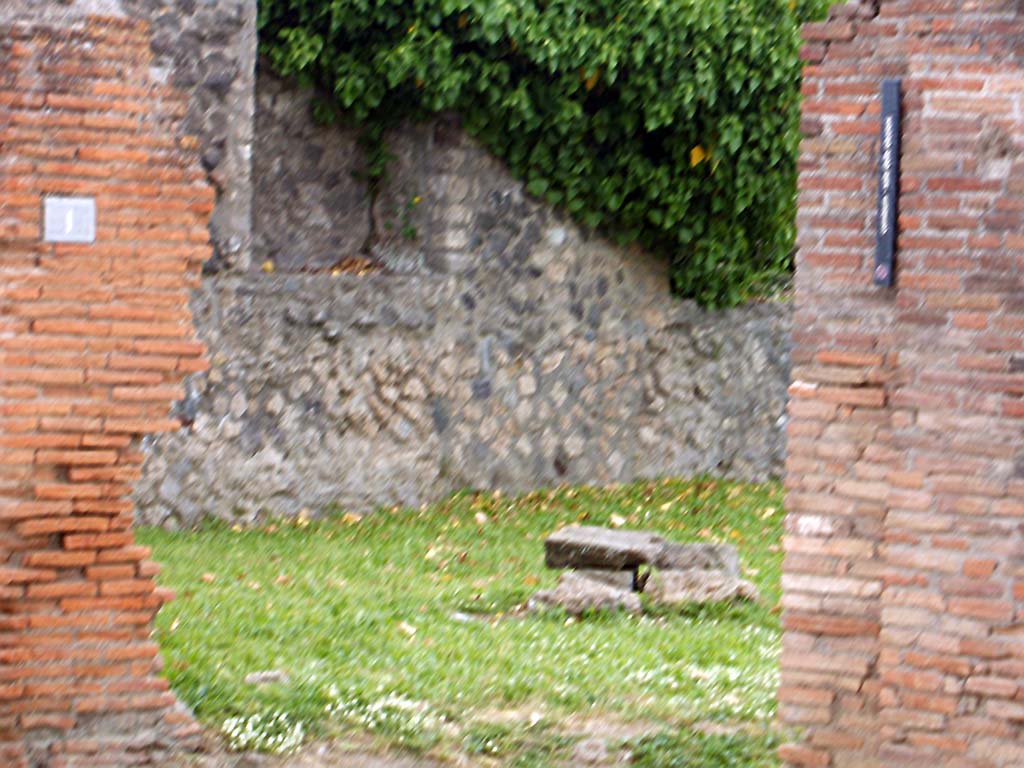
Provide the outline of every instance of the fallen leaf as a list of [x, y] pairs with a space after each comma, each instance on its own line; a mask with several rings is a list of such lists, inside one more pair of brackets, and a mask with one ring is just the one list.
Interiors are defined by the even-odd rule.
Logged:
[[477, 512], [474, 517], [477, 525], [482, 526], [486, 525], [489, 521], [487, 515], [482, 512]]
[[612, 514], [609, 519], [609, 523], [611, 527], [616, 528], [622, 527], [626, 523], [626, 519], [621, 516], [616, 514]]
[[206, 583], [213, 583], [217, 578], [215, 574], [211, 573], [202, 573], [201, 580]]
[[414, 626], [404, 621], [398, 622], [397, 629], [402, 633], [409, 637], [413, 637], [416, 634], [417, 630]]

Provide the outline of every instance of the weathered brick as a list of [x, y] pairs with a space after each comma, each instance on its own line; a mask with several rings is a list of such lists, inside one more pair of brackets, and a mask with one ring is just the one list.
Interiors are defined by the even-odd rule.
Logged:
[[[165, 716], [161, 740], [186, 735], [193, 721], [172, 712], [166, 682], [152, 675], [159, 650], [146, 639], [154, 612], [169, 595], [155, 589], [148, 549], [133, 544], [129, 492], [144, 457], [130, 444], [151, 430], [177, 429], [178, 422], [165, 418], [170, 402], [182, 396], [181, 380], [188, 370], [200, 370], [206, 346], [194, 339], [187, 299], [201, 263], [209, 254], [207, 225], [214, 201], [197, 160], [196, 146], [180, 134], [184, 103], [168, 85], [151, 83], [149, 31], [144, 23], [104, 15], [76, 23], [40, 12], [23, 23], [0, 26], [0, 49], [17, 55], [0, 57], [0, 81], [37, 90], [14, 99], [0, 82], [0, 110], [12, 118], [4, 123], [0, 207], [14, 217], [0, 231], [0, 435], [0, 543], [14, 553], [0, 569], [0, 595], [6, 606], [0, 621], [0, 731], [31, 732], [37, 750], [54, 758], [48, 765], [127, 767], [148, 759], [137, 733], [104, 733], [102, 740], [77, 738], [76, 711], [139, 713], [149, 709], [147, 733]], [[93, 245], [39, 243], [39, 202], [44, 193], [93, 194], [101, 213]], [[27, 760], [0, 749], [0, 764], [27, 765]], [[46, 69], [46, 80], [30, 74], [41, 65]], [[20, 476], [5, 474], [17, 465]]]

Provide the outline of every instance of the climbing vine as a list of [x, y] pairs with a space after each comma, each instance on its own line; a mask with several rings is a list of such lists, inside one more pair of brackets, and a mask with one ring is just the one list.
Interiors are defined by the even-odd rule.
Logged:
[[363, 126], [369, 184], [377, 185], [386, 173], [385, 129], [402, 121], [424, 119], [446, 110], [458, 111], [467, 130], [507, 163], [531, 193], [622, 242], [637, 242], [671, 261], [674, 290], [711, 306], [732, 305], [760, 292], [789, 271], [794, 232], [795, 176], [799, 107], [799, 20], [820, 10], [816, 0], [612, 0], [260, 0], [261, 49], [277, 73], [323, 89], [334, 101], [318, 108], [323, 115], [342, 110]]

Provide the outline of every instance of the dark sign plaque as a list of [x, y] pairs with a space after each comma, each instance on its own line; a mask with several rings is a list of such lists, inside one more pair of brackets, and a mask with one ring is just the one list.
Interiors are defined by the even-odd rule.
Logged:
[[901, 81], [897, 79], [887, 79], [882, 82], [881, 97], [881, 114], [877, 219], [877, 238], [873, 277], [874, 285], [889, 286], [893, 285], [893, 278], [896, 243], [899, 172], [900, 160]]

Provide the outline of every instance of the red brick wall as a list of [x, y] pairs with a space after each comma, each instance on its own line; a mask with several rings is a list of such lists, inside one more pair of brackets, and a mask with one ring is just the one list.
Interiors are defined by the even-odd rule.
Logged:
[[[22, 750], [33, 764], [58, 766], [143, 764], [173, 741], [187, 739], [196, 729], [157, 673], [159, 650], [150, 637], [152, 617], [168, 596], [154, 586], [155, 565], [133, 539], [129, 489], [143, 462], [136, 441], [142, 435], [178, 426], [168, 415], [171, 402], [181, 397], [181, 378], [205, 365], [204, 348], [194, 337], [187, 300], [209, 250], [207, 224], [213, 198], [193, 157], [194, 142], [177, 131], [184, 104], [170, 88], [150, 80], [148, 32], [142, 25], [117, 18], [21, 22], [0, 27], [0, 738], [11, 742], [0, 757], [4, 765], [16, 765]], [[42, 243], [41, 199], [50, 193], [95, 196], [98, 214], [96, 243], [84, 245]]]
[[[917, 2], [882, 0], [880, 6], [848, 5], [833, 8], [829, 22], [805, 28], [804, 139], [801, 156], [797, 290], [789, 437], [783, 672], [779, 703], [782, 722], [804, 729], [802, 739], [780, 750], [787, 764], [805, 766], [1024, 766], [1024, 286], [1020, 278], [1024, 250], [1024, 21], [1013, 3], [964, 0]], [[872, 287], [881, 78], [905, 78], [898, 270], [894, 289]]]

